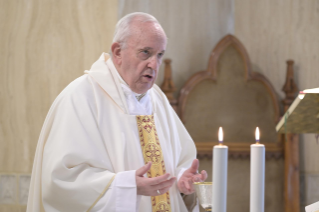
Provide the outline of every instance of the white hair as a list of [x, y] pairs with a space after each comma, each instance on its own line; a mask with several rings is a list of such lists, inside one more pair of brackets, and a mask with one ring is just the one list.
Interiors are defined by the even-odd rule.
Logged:
[[160, 25], [156, 18], [149, 14], [141, 12], [134, 12], [136, 13], [132, 13], [128, 14], [119, 20], [117, 24], [116, 25], [114, 34], [113, 39], [113, 43], [116, 42], [120, 44], [121, 46], [121, 48], [125, 48], [127, 38], [131, 35], [132, 31], [131, 26], [131, 24], [133, 20], [137, 20], [141, 22], [151, 22], [156, 23]]

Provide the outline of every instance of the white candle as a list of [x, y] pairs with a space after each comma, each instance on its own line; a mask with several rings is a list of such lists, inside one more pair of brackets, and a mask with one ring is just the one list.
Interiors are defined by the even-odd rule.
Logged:
[[212, 211], [221, 212], [226, 212], [227, 198], [227, 179], [228, 147], [224, 145], [223, 144], [223, 134], [221, 126], [219, 129], [219, 145], [215, 145], [213, 151], [213, 175], [212, 173], [213, 179], [213, 202]]
[[259, 129], [257, 126], [256, 131], [256, 144], [252, 144], [251, 147], [251, 157], [250, 184], [250, 212], [264, 212], [264, 197], [265, 175], [265, 147], [264, 145], [259, 143]]

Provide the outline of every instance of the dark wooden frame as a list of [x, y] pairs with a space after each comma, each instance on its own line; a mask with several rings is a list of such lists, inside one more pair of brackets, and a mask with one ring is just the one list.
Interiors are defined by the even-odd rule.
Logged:
[[[278, 122], [280, 118], [279, 102], [276, 94], [271, 84], [262, 74], [252, 71], [249, 57], [247, 51], [238, 39], [232, 35], [227, 35], [219, 42], [210, 54], [208, 66], [206, 70], [194, 74], [185, 84], [180, 91], [178, 101], [172, 95], [175, 88], [171, 76], [171, 71], [170, 60], [165, 60], [165, 78], [162, 87], [163, 90], [166, 95], [183, 122], [185, 121], [183, 116], [188, 96], [190, 92], [196, 85], [204, 80], [210, 79], [216, 82], [217, 78], [217, 63], [221, 55], [229, 45], [233, 45], [242, 56], [245, 66], [245, 78], [247, 81], [254, 80], [260, 81], [267, 89], [272, 99], [275, 113], [274, 119]], [[285, 141], [285, 136], [278, 134], [278, 142], [265, 144], [266, 148], [266, 155], [268, 159], [272, 157], [277, 158], [284, 157], [285, 169], [285, 173], [284, 180], [285, 184], [284, 188], [285, 204], [285, 212], [299, 212], [300, 208], [299, 185], [299, 139], [297, 135], [293, 134], [287, 134], [288, 141]], [[285, 111], [286, 111], [294, 99], [297, 89], [293, 79], [293, 61], [288, 61], [287, 78], [283, 90], [286, 94], [286, 98], [282, 101]], [[234, 158], [241, 157], [250, 157], [250, 146], [245, 143], [227, 143], [229, 150], [229, 156]], [[199, 158], [206, 157], [212, 158], [212, 149], [218, 142], [195, 142]]]
[[[221, 40], [216, 46], [212, 52], [211, 52], [208, 65], [207, 70], [198, 72], [191, 77], [185, 84], [181, 89], [178, 101], [178, 109], [177, 111], [183, 123], [185, 123], [185, 120], [183, 116], [189, 92], [198, 84], [203, 81], [209, 79], [216, 81], [218, 77], [217, 74], [217, 63], [221, 55], [228, 46], [232, 45], [236, 48], [243, 58], [243, 60], [245, 63], [245, 77], [247, 81], [256, 80], [262, 82], [268, 90], [274, 103], [275, 117], [274, 117], [277, 122], [279, 121], [279, 104], [274, 90], [270, 82], [262, 75], [256, 72], [252, 72], [251, 69], [250, 60], [246, 50], [239, 40], [232, 35], [228, 35]], [[231, 157], [249, 157], [250, 150], [250, 146], [245, 143], [227, 143]], [[211, 149], [217, 144], [217, 140], [216, 142], [195, 142], [198, 151], [199, 157], [204, 157], [206, 156], [211, 157]], [[265, 144], [267, 149], [268, 157], [273, 156], [280, 157], [283, 152], [283, 146], [282, 142], [273, 143]]]

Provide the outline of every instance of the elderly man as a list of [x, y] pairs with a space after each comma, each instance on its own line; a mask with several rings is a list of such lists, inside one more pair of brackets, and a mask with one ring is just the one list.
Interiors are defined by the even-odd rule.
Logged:
[[46, 211], [63, 211], [68, 212], [77, 211], [139, 211], [144, 212], [167, 211], [182, 212], [187, 210], [180, 193], [187, 195], [194, 192], [192, 185], [193, 181], [202, 181], [206, 179], [207, 175], [205, 171], [197, 172], [199, 166], [193, 141], [169, 104], [165, 96], [154, 83], [166, 48], [167, 39], [164, 30], [154, 17], [144, 13], [132, 13], [121, 19], [117, 25], [111, 49], [111, 59], [108, 54], [103, 53], [86, 74], [70, 83], [61, 93], [54, 102], [46, 118], [39, 140], [34, 163], [27, 212]]

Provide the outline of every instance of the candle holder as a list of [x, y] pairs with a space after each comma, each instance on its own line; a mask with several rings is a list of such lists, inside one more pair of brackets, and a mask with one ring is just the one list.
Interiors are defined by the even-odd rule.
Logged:
[[194, 182], [195, 190], [196, 190], [196, 194], [199, 200], [200, 204], [205, 210], [206, 211], [212, 211], [212, 182]]

